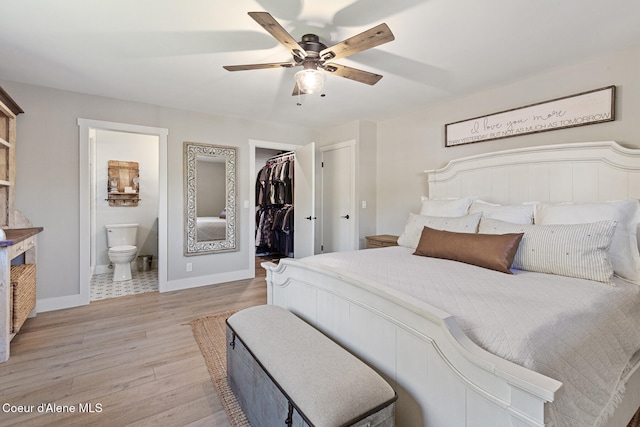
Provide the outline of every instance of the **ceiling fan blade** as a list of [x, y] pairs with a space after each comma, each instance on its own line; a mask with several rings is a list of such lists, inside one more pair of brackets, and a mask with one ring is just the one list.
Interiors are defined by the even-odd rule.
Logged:
[[430, 86], [445, 90], [453, 90], [454, 78], [450, 71], [421, 62], [414, 59], [405, 57], [378, 49], [375, 49], [364, 52], [357, 56], [357, 60], [354, 58], [359, 64], [366, 64], [374, 67], [380, 72], [385, 74], [390, 73], [402, 78], [418, 83], [422, 85]]
[[369, 72], [345, 66], [333, 63], [324, 64], [323, 69], [331, 74], [335, 75], [356, 81], [370, 85], [374, 85], [383, 77], [382, 75]]
[[233, 71], [254, 70], [258, 69], [279, 68], [290, 68], [297, 65], [295, 62], [282, 62], [280, 63], [273, 63], [255, 64], [237, 65], [227, 66], [223, 66], [223, 68], [229, 71]]
[[249, 12], [248, 14], [259, 24], [277, 40], [291, 51], [293, 55], [303, 60], [307, 55], [306, 51], [298, 43], [268, 12]]
[[333, 60], [346, 57], [391, 41], [395, 38], [389, 27], [384, 23], [327, 48], [320, 52], [320, 58], [324, 60]]
[[262, 8], [262, 10], [266, 10], [270, 11], [271, 15], [279, 19], [282, 19], [290, 21], [296, 20], [302, 11], [304, 0], [255, 0]]
[[[335, 25], [343, 27], [352, 27], [363, 26], [382, 21], [387, 17], [394, 15], [424, 3], [424, 0], [396, 0], [392, 1], [386, 0], [357, 0], [342, 9], [335, 14], [332, 21]], [[266, 7], [265, 10], [270, 10]]]

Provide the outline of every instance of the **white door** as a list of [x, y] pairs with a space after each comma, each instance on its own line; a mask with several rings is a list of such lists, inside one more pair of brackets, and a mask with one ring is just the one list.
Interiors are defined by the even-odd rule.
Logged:
[[295, 149], [294, 178], [294, 254], [295, 258], [303, 258], [314, 254], [315, 224], [315, 142]]
[[355, 237], [354, 239], [355, 222], [353, 199], [354, 182], [353, 171], [353, 145], [340, 145], [322, 152], [322, 252], [337, 252], [354, 250]]

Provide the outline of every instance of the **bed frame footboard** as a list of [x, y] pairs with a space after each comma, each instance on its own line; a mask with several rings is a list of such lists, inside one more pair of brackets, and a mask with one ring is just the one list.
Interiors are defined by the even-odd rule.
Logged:
[[261, 264], [267, 271], [268, 304], [274, 304], [290, 310], [310, 323], [373, 367], [389, 381], [398, 394], [395, 425], [402, 426], [457, 427], [545, 426], [546, 403], [552, 401], [562, 383], [502, 359], [482, 349], [469, 340], [449, 314], [427, 304], [382, 288], [378, 285], [342, 272], [323, 269], [299, 261], [287, 259], [278, 264], [266, 263]]

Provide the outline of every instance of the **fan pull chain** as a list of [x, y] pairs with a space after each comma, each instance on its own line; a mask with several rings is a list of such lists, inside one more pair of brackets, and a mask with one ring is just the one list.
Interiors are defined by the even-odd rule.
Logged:
[[[301, 94], [299, 91], [297, 95], [298, 97], [298, 102], [295, 104], [298, 106], [302, 106], [303, 104], [301, 102]], [[325, 97], [326, 95], [327, 94], [324, 93], [320, 94], [320, 97]]]

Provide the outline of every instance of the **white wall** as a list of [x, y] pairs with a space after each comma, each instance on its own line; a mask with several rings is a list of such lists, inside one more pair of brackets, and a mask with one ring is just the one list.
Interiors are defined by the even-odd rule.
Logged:
[[[420, 208], [420, 197], [427, 194], [427, 187], [425, 170], [444, 166], [451, 159], [487, 152], [529, 146], [585, 141], [615, 140], [628, 147], [640, 148], [640, 77], [640, 45], [632, 49], [610, 54], [579, 64], [540, 75], [518, 82], [494, 88], [446, 103], [378, 123], [377, 158], [377, 233], [401, 234], [409, 212], [418, 212]], [[616, 84], [616, 121], [578, 127], [446, 148], [444, 146], [444, 124], [502, 111], [602, 87]]]
[[[45, 227], [38, 239], [38, 300], [79, 295], [79, 151], [78, 118], [124, 123], [169, 129], [167, 154], [168, 162], [167, 176], [168, 266], [169, 287], [174, 289], [215, 283], [244, 274], [253, 274], [254, 265], [249, 265], [247, 238], [249, 214], [243, 203], [249, 196], [249, 186], [255, 184], [255, 177], [248, 170], [248, 143], [249, 139], [278, 141], [291, 144], [299, 144], [310, 141], [310, 131], [301, 128], [215, 116], [124, 101], [1, 80], [0, 84], [26, 112], [17, 118], [17, 145], [16, 205], [35, 225]], [[184, 226], [183, 167], [183, 141], [233, 146], [238, 148], [237, 210], [239, 251], [227, 253], [187, 257], [183, 255]], [[193, 263], [193, 272], [186, 272], [186, 262]]]
[[[96, 250], [96, 266], [105, 266], [109, 264], [105, 225], [109, 224], [130, 223], [138, 223], [136, 244], [139, 255], [153, 255], [154, 261], [158, 258], [158, 232], [157, 228], [158, 206], [159, 172], [159, 142], [156, 136], [136, 134], [103, 130], [97, 130], [96, 135], [96, 233], [94, 237]], [[140, 179], [139, 186], [139, 196], [141, 200], [136, 207], [111, 207], [107, 201], [108, 173], [108, 160], [138, 162]], [[97, 271], [104, 272], [104, 268]]]

